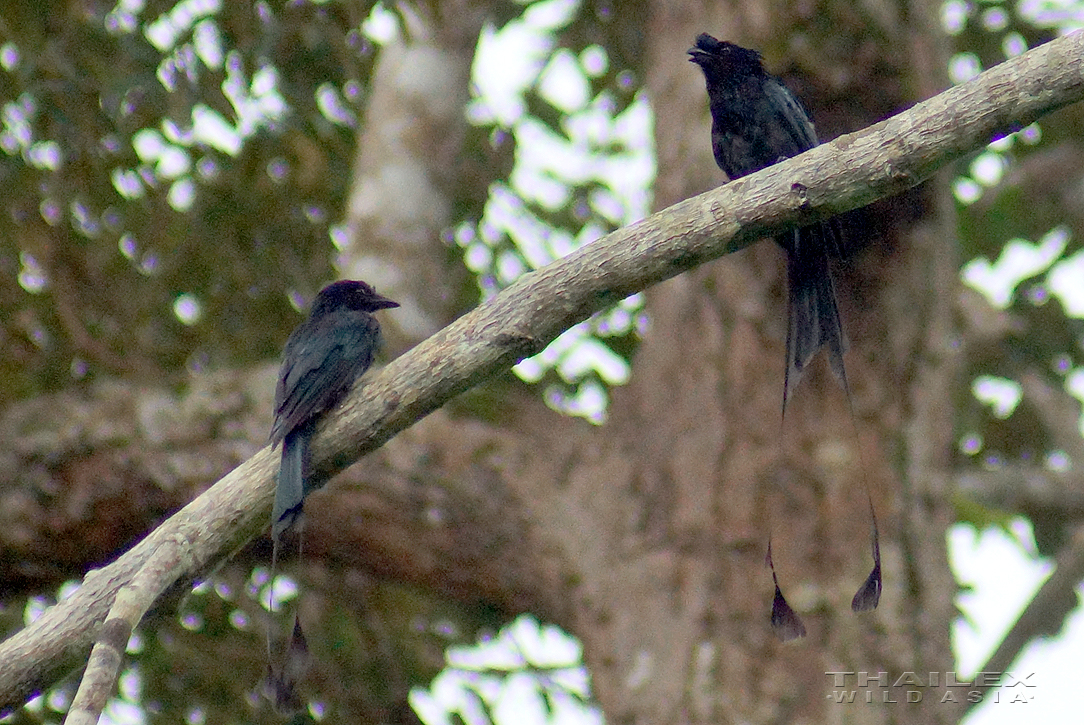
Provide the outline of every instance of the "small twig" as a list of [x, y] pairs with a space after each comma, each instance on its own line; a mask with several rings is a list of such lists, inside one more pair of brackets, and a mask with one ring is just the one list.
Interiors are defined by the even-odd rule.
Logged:
[[[1004, 637], [997, 649], [978, 671], [986, 673], [1003, 673], [1007, 671], [1024, 648], [1037, 637], [1056, 635], [1062, 627], [1066, 617], [1077, 607], [1076, 587], [1084, 577], [1084, 527], [1079, 525], [1068, 543], [1056, 557], [1055, 570], [1043, 585]], [[985, 692], [998, 686], [975, 681], [971, 689]], [[968, 710], [985, 698], [968, 699]]]
[[98, 722], [104, 708], [113, 692], [124, 658], [127, 643], [134, 629], [161, 594], [175, 582], [180, 574], [191, 566], [190, 545], [174, 537], [165, 541], [133, 576], [129, 583], [121, 588], [99, 632], [75, 697], [65, 720], [65, 725], [93, 725]]

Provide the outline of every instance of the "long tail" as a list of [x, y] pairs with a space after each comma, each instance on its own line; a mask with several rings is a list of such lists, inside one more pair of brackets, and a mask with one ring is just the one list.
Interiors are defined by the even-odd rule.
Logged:
[[867, 578], [852, 599], [852, 611], [857, 612], [872, 611], [878, 606], [883, 587], [880, 552], [879, 547], [879, 534], [876, 516], [867, 482], [867, 491], [871, 520], [871, 550], [873, 561], [873, 566]]
[[286, 435], [282, 445], [282, 458], [272, 515], [272, 537], [277, 542], [281, 536], [300, 516], [304, 497], [304, 476], [308, 457], [309, 441], [313, 431], [311, 426], [305, 425]]
[[784, 642], [806, 636], [806, 629], [799, 616], [785, 599], [779, 584], [772, 557], [771, 537], [769, 537], [765, 562], [770, 569], [775, 589], [770, 622], [773, 630], [779, 640]]
[[784, 383], [783, 410], [784, 417], [791, 392], [797, 385], [803, 371], [821, 347], [826, 347], [831, 369], [850, 399], [843, 359], [846, 346], [829, 266], [829, 256], [836, 248], [839, 233], [830, 221], [823, 224], [801, 228], [777, 240], [786, 251], [788, 272], [789, 304], [789, 317], [787, 341], [787, 364]]
[[269, 588], [267, 643], [268, 655], [268, 668], [264, 683], [264, 694], [271, 702], [276, 712], [288, 714], [300, 710], [301, 704], [296, 688], [308, 669], [311, 661], [306, 640], [296, 614], [291, 635], [281, 657], [275, 657], [272, 632], [275, 609], [274, 591], [282, 536], [298, 519], [302, 511], [304, 495], [304, 478], [308, 464], [309, 442], [313, 432], [312, 425], [304, 425], [285, 437], [282, 444], [282, 457], [272, 516], [272, 570]]

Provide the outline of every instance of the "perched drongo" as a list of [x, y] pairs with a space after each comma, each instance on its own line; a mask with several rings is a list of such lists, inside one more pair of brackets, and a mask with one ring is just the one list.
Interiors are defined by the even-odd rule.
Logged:
[[[711, 143], [715, 161], [731, 180], [748, 175], [815, 147], [819, 142], [807, 111], [780, 79], [766, 72], [759, 53], [701, 33], [689, 52], [689, 60], [699, 65], [705, 77], [712, 121]], [[789, 315], [782, 411], [785, 415], [788, 399], [802, 372], [821, 348], [826, 346], [830, 366], [850, 399], [843, 358], [846, 345], [829, 267], [829, 257], [841, 254], [840, 224], [836, 218], [801, 228], [775, 237], [786, 255], [789, 296]], [[867, 488], [871, 518], [871, 547], [875, 566], [851, 601], [853, 611], [869, 611], [877, 606], [882, 588], [879, 536], [872, 501]], [[778, 637], [783, 640], [805, 636], [805, 626], [783, 596], [776, 577], [769, 539], [766, 561], [771, 568], [775, 590], [771, 622]]]
[[381, 309], [399, 307], [397, 303], [378, 294], [366, 282], [345, 280], [330, 284], [317, 295], [308, 318], [294, 330], [285, 345], [275, 398], [275, 418], [269, 439], [273, 446], [282, 443], [282, 460], [272, 517], [272, 533], [275, 540], [299, 517], [308, 490], [309, 442], [321, 415], [337, 406], [362, 374], [370, 367], [380, 343], [380, 327], [372, 313]]

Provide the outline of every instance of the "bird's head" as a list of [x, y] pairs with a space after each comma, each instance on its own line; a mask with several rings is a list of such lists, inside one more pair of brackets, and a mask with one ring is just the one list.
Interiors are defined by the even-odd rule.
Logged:
[[381, 309], [400, 307], [399, 304], [379, 294], [369, 285], [363, 281], [349, 280], [342, 280], [333, 283], [322, 289], [313, 303], [312, 315], [320, 312], [343, 308], [368, 312], [374, 312]]
[[701, 67], [709, 84], [716, 83], [731, 83], [747, 75], [763, 73], [762, 59], [757, 51], [744, 48], [726, 41], [721, 41], [705, 33], [701, 33], [697, 38], [694, 46], [688, 50], [689, 60]]

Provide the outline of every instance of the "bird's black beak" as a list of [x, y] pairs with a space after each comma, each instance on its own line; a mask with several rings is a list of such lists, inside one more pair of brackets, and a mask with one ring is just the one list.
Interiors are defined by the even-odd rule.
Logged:
[[720, 44], [720, 41], [705, 33], [702, 33], [697, 36], [694, 46], [690, 48], [687, 52], [690, 56], [689, 60], [693, 62], [698, 62], [698, 57], [710, 55]]
[[371, 304], [374, 310], [394, 308], [400, 307], [400, 304], [376, 293], [371, 301]]

